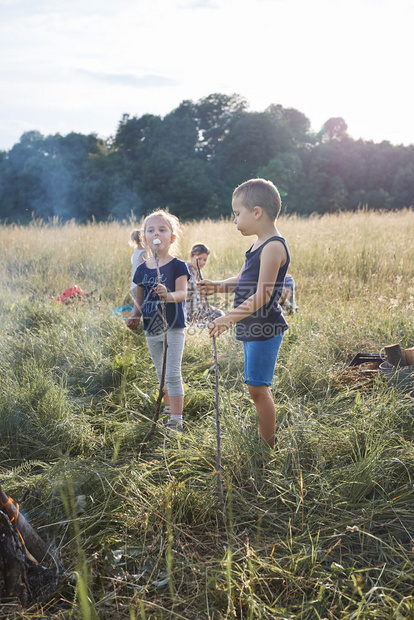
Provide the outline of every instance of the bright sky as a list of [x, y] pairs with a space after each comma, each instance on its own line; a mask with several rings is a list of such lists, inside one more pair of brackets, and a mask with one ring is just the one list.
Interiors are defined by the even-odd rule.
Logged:
[[70, 132], [95, 133], [104, 138], [114, 135], [124, 112], [136, 117], [148, 112], [164, 116], [186, 99], [196, 100], [213, 93], [240, 94], [250, 102], [250, 110], [262, 111], [272, 103], [295, 108], [306, 115], [315, 131], [330, 117], [343, 116], [352, 138], [414, 145], [414, 92], [412, 76], [414, 0], [0, 0], [0, 149], [9, 150], [25, 131], [38, 130], [44, 135]]

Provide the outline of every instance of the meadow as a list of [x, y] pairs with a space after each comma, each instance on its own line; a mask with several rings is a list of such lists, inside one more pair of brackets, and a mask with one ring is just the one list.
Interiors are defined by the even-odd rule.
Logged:
[[[302, 218], [282, 216], [278, 226], [290, 245], [299, 312], [289, 318], [272, 388], [278, 412], [277, 447], [270, 455], [259, 443], [254, 409], [243, 383], [242, 349], [231, 331], [217, 339], [225, 516], [220, 510], [216, 482], [215, 373], [212, 345], [204, 329], [188, 332], [183, 363], [185, 433], [168, 435], [160, 424], [141, 454], [137, 449], [150, 425], [158, 393], [156, 378], [142, 331], [133, 334], [113, 309], [130, 301], [131, 253], [128, 241], [133, 222], [78, 224], [34, 221], [28, 226], [0, 225], [0, 484], [17, 501], [39, 535], [50, 544], [62, 571], [56, 584], [41, 603], [24, 608], [14, 601], [0, 602], [0, 617], [11, 619], [233, 619], [414, 619], [414, 389], [393, 385], [381, 374], [365, 375], [348, 365], [357, 352], [380, 352], [386, 344], [400, 343], [403, 348], [414, 346], [414, 212], [409, 209], [396, 212], [361, 212]], [[185, 259], [193, 242], [202, 241], [213, 250], [203, 275], [216, 280], [238, 273], [251, 240], [241, 237], [230, 220], [184, 223], [175, 254]], [[64, 305], [55, 298], [74, 283], [94, 295], [89, 301]], [[217, 295], [214, 304], [225, 307], [233, 301]]]

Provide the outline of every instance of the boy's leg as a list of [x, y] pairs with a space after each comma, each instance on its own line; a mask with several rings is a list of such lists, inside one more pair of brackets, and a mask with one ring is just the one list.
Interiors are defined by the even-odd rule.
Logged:
[[259, 424], [259, 430], [262, 441], [273, 448], [275, 444], [276, 420], [276, 414], [275, 407], [270, 386], [272, 382], [277, 357], [283, 337], [283, 333], [265, 341], [253, 341], [243, 342], [244, 354], [245, 362], [244, 366], [245, 376], [245, 382], [248, 386], [249, 392], [252, 398], [257, 412]]
[[262, 441], [267, 444], [273, 449], [275, 444], [276, 422], [276, 415], [275, 406], [270, 388], [269, 386], [265, 385], [258, 386], [248, 385], [248, 389], [254, 403], [257, 412], [259, 424], [259, 431]]

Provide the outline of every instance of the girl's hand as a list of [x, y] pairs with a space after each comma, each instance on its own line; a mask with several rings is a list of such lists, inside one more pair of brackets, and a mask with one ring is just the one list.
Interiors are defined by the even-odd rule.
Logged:
[[216, 284], [214, 281], [208, 280], [202, 280], [198, 282], [197, 281], [196, 285], [199, 292], [202, 296], [208, 296], [216, 292]]
[[222, 334], [227, 330], [230, 329], [234, 322], [227, 315], [217, 318], [213, 321], [208, 324], [209, 333], [210, 337], [218, 337]]
[[154, 289], [157, 294], [160, 298], [161, 299], [165, 301], [168, 301], [167, 296], [168, 298], [168, 293], [169, 293], [167, 289], [164, 285], [159, 283]]
[[130, 316], [127, 321], [127, 327], [133, 331], [136, 331], [138, 328], [141, 318], [140, 316], [136, 316], [134, 317]]

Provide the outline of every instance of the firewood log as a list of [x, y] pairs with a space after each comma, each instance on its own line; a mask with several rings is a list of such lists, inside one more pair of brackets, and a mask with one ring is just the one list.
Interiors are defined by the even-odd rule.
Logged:
[[15, 521], [16, 527], [22, 538], [26, 547], [26, 549], [35, 560], [40, 563], [45, 559], [48, 551], [48, 547], [20, 512], [18, 507], [13, 500], [6, 495], [0, 484], [0, 509], [7, 515], [11, 522]]
[[406, 363], [403, 351], [398, 343], [397, 344], [389, 345], [384, 347], [385, 354], [388, 362], [394, 366], [406, 366]]

